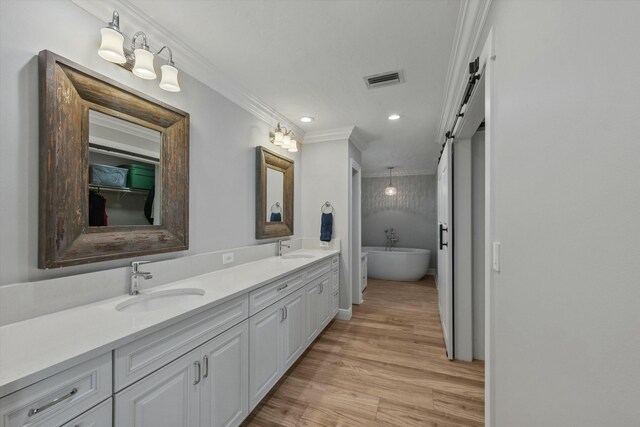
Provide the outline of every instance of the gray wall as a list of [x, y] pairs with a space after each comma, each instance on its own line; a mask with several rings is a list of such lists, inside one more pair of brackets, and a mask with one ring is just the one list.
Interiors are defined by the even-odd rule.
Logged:
[[393, 176], [393, 183], [399, 193], [395, 196], [386, 196], [383, 192], [389, 181], [389, 177], [362, 178], [362, 236], [363, 246], [384, 246], [386, 240], [384, 230], [393, 227], [399, 236], [398, 247], [419, 248], [429, 249], [431, 252], [430, 269], [436, 269], [437, 245], [437, 184], [436, 175]]
[[48, 49], [117, 81], [190, 113], [191, 117], [190, 164], [190, 249], [185, 252], [147, 257], [153, 261], [260, 243], [254, 239], [254, 189], [255, 145], [265, 145], [295, 160], [295, 237], [301, 236], [301, 195], [299, 154], [287, 153], [269, 144], [267, 137], [270, 126], [203, 84], [183, 73], [179, 75], [182, 93], [169, 93], [158, 88], [158, 81], [145, 81], [134, 76], [129, 72], [100, 58], [97, 53], [100, 40], [100, 30], [105, 24], [69, 1], [56, 0], [38, 1], [4, 1], [0, 2], [0, 121], [0, 201], [0, 285], [64, 276], [124, 266], [131, 260], [123, 260], [50, 270], [40, 270], [36, 268], [38, 221], [38, 65], [36, 56], [41, 49]]
[[[495, 60], [488, 60], [494, 72], [487, 85], [493, 97], [487, 109], [487, 144], [493, 185], [489, 194], [494, 228], [490, 239], [501, 242], [501, 272], [492, 273], [492, 283], [486, 287], [492, 306], [486, 349], [492, 356], [486, 365], [493, 409], [491, 425], [498, 427], [517, 426], [636, 426], [640, 417], [640, 365], [637, 360], [640, 353], [640, 153], [638, 112], [640, 108], [640, 57], [638, 53], [640, 2], [636, 1], [492, 1], [485, 31], [493, 27]], [[486, 35], [480, 38], [479, 49], [483, 47]]]

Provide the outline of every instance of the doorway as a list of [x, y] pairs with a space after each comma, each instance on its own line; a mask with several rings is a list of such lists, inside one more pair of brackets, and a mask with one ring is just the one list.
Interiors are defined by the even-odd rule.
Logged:
[[361, 246], [361, 166], [354, 160], [350, 158], [349, 202], [349, 222], [350, 226], [349, 239], [350, 278], [352, 294], [352, 304], [363, 304], [362, 281]]

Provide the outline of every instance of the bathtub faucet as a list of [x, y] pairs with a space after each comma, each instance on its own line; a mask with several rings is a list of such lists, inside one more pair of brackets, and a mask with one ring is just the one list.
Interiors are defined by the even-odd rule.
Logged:
[[394, 228], [389, 228], [391, 229], [385, 229], [386, 242], [385, 247], [385, 251], [392, 251], [396, 244], [399, 240], [399, 238], [395, 233]]

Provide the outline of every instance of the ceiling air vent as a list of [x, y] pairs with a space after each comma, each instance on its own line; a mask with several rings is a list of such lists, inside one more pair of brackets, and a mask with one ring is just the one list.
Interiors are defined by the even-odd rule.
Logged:
[[394, 71], [364, 77], [365, 85], [370, 89], [397, 84], [404, 83], [404, 78], [403, 71], [402, 70], [398, 71]]

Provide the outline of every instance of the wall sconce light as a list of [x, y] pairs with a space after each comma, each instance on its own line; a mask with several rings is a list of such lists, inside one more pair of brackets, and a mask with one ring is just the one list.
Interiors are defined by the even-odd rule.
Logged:
[[389, 184], [385, 189], [385, 195], [390, 196], [395, 196], [397, 193], [397, 188], [393, 186], [392, 181], [392, 171], [393, 167], [388, 167], [389, 171]]
[[[164, 90], [172, 92], [180, 92], [180, 87], [178, 81], [178, 71], [174, 63], [171, 49], [165, 45], [156, 53], [151, 52], [147, 43], [147, 38], [145, 33], [141, 31], [136, 32], [133, 37], [131, 42], [130, 49], [124, 48], [124, 37], [120, 31], [118, 12], [114, 11], [112, 21], [107, 24], [107, 27], [101, 29], [102, 41], [98, 53], [103, 59], [117, 64], [130, 71], [139, 78], [150, 80], [156, 79], [157, 77], [154, 66], [154, 62], [155, 56], [160, 54], [163, 50], [167, 50], [169, 57], [168, 63], [161, 66], [162, 76], [159, 86]], [[142, 39], [139, 47], [135, 47], [138, 39]]]
[[286, 127], [282, 126], [278, 123], [275, 129], [269, 135], [270, 142], [277, 146], [279, 146], [291, 152], [298, 152], [297, 143], [293, 131], [287, 129]]

